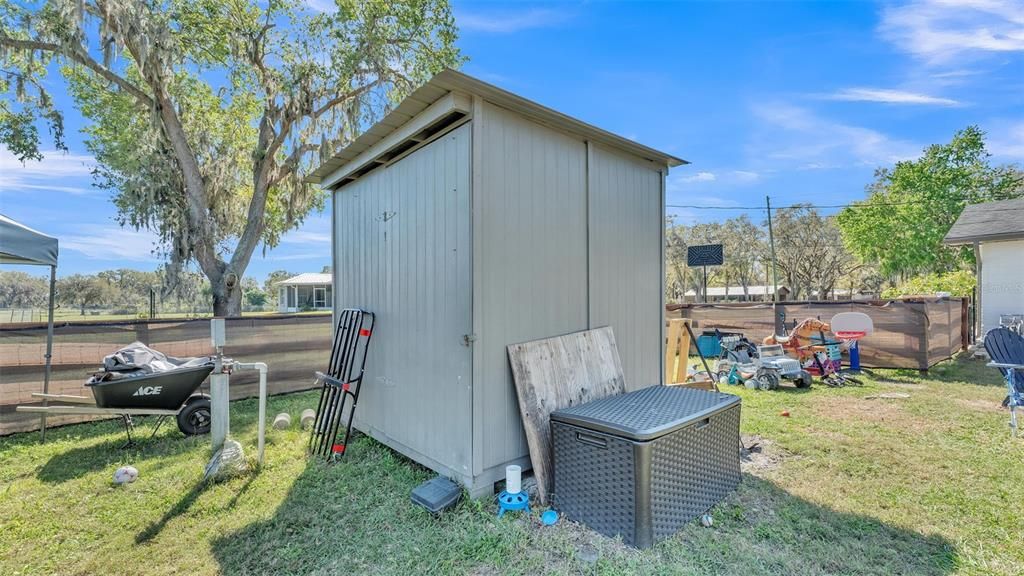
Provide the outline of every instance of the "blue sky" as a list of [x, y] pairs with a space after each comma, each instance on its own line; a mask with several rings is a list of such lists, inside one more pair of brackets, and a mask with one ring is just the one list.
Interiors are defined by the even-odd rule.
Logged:
[[[463, 71], [596, 125], [692, 161], [668, 175], [669, 205], [730, 206], [762, 205], [767, 194], [778, 205], [800, 202], [839, 204], [861, 198], [875, 168], [917, 155], [926, 144], [948, 141], [956, 130], [975, 123], [985, 129], [995, 161], [1024, 163], [1024, 4], [1019, 0], [922, 0], [898, 3], [841, 2], [675, 3], [564, 3], [546, 4], [455, 2], [455, 14], [462, 34], [458, 44], [469, 60]], [[0, 212], [61, 239], [61, 275], [120, 267], [152, 269], [159, 265], [149, 233], [118, 228], [107, 193], [91, 187], [90, 159], [78, 131], [83, 121], [70, 109], [66, 120], [70, 152], [23, 166], [0, 147]], [[286, 235], [279, 247], [254, 257], [246, 274], [262, 280], [271, 270], [317, 271], [329, 261], [330, 220], [324, 215], [312, 215], [303, 227]], [[682, 222], [723, 219], [745, 211], [669, 209]], [[311, 9], [329, 8], [328, 0], [310, 1]], [[762, 214], [747, 211], [758, 222]]]

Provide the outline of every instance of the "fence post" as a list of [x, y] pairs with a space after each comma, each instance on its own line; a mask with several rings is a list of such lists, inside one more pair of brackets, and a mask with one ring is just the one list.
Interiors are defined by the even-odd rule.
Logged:
[[961, 350], [966, 351], [970, 343], [974, 343], [971, 337], [971, 330], [969, 324], [969, 300], [964, 297], [960, 298], [961, 306]]
[[930, 355], [930, 340], [929, 336], [930, 330], [930, 320], [927, 303], [923, 300], [914, 304], [920, 307], [921, 314], [923, 318], [920, 342], [921, 346], [919, 361], [919, 372], [926, 375], [929, 369]]

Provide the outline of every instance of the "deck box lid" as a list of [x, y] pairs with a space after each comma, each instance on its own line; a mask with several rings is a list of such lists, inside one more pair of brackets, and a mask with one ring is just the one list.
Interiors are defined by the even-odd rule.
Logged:
[[604, 398], [556, 411], [551, 414], [551, 420], [640, 441], [650, 440], [667, 434], [739, 403], [741, 398], [733, 395], [687, 388], [658, 385], [628, 393]]

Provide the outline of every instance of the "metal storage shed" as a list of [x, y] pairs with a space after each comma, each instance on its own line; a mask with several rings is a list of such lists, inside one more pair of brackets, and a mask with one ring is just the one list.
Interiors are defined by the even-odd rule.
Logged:
[[335, 310], [360, 306], [378, 315], [356, 422], [357, 428], [413, 459], [466, 485], [476, 495], [489, 494], [507, 464], [530, 465], [506, 351], [506, 345], [608, 325], [614, 328], [627, 384], [632, 389], [658, 384], [662, 371], [664, 184], [668, 168], [686, 161], [605, 131], [458, 72], [446, 70], [412, 93], [392, 112], [315, 171], [311, 179], [332, 191]]

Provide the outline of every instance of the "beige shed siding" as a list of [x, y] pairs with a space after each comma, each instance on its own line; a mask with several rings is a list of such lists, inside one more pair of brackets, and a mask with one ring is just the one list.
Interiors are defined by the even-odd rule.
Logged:
[[471, 351], [462, 340], [471, 327], [470, 222], [470, 130], [468, 125], [459, 128], [387, 168], [378, 169], [334, 193], [335, 267], [335, 308], [362, 307], [378, 314], [357, 416], [357, 427], [428, 465], [441, 467], [468, 480], [471, 476]]
[[663, 226], [661, 203], [662, 174], [658, 167], [592, 145], [589, 170], [590, 290], [590, 323], [592, 327], [612, 325], [621, 359], [627, 388], [633, 390], [661, 383], [662, 322], [661, 295], [661, 250]]
[[482, 469], [500, 465], [528, 454], [506, 352], [506, 345], [580, 330], [587, 328], [586, 157], [585, 143], [527, 120], [501, 108], [484, 103], [480, 129], [481, 178], [479, 235], [481, 280], [476, 297], [481, 299], [478, 342], [482, 381], [476, 383], [475, 393], [483, 396], [478, 413], [482, 416]]

